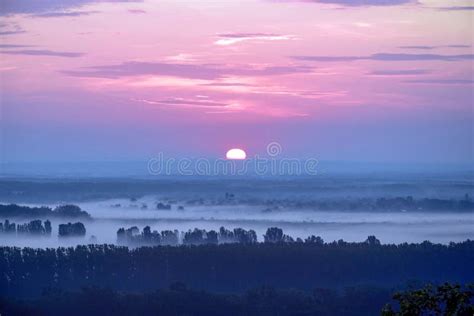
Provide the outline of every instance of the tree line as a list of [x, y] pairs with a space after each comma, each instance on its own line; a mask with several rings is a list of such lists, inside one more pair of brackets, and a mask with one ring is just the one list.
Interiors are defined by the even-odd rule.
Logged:
[[0, 217], [5, 218], [15, 218], [19, 217], [24, 218], [58, 218], [56, 217], [65, 218], [74, 218], [91, 219], [91, 215], [85, 211], [80, 208], [79, 206], [70, 204], [58, 206], [53, 209], [49, 207], [41, 206], [43, 207], [36, 207], [20, 206], [16, 204], [12, 204], [4, 205], [0, 204]]
[[277, 211], [282, 207], [296, 209], [309, 209], [323, 211], [329, 211], [333, 210], [342, 211], [387, 211], [385, 212], [398, 211], [423, 212], [428, 211], [449, 211], [470, 212], [474, 212], [474, 200], [467, 194], [460, 198], [415, 198], [411, 196], [382, 197], [378, 198], [366, 197], [361, 198], [313, 199], [275, 198], [263, 200], [259, 200], [242, 198], [237, 198], [233, 195], [230, 199], [227, 192], [226, 197], [218, 199], [206, 201], [202, 199], [198, 199], [187, 201], [187, 204], [196, 205], [202, 205], [206, 203], [213, 205], [226, 205], [230, 204], [237, 205], [241, 204], [258, 205], [262, 205], [266, 207], [262, 212], [270, 212]]
[[[43, 224], [42, 220], [33, 220], [29, 222], [21, 224], [17, 224], [13, 223], [6, 219], [2, 224], [0, 221], [0, 234], [17, 235], [32, 235], [51, 236], [52, 229], [51, 222], [47, 219]], [[60, 224], [58, 226], [58, 236], [62, 237], [73, 236], [85, 236], [86, 232], [86, 229], [83, 223], [79, 222], [74, 223]]]
[[444, 283], [436, 286], [429, 284], [421, 288], [410, 287], [391, 296], [393, 289], [365, 286], [348, 287], [341, 290], [326, 288], [315, 288], [309, 291], [290, 289], [278, 289], [268, 286], [263, 286], [247, 290], [241, 293], [216, 293], [190, 289], [185, 284], [177, 282], [164, 289], [142, 293], [121, 292], [104, 288], [89, 287], [76, 291], [65, 291], [55, 288], [48, 288], [39, 298], [29, 299], [0, 298], [0, 313], [7, 315], [127, 315], [228, 315], [233, 316], [256, 315], [260, 316], [287, 315], [331, 315], [364, 316], [368, 315], [401, 316], [442, 315], [472, 316], [474, 312], [473, 285], [465, 285]]
[[[222, 227], [218, 230], [220, 231], [200, 229], [189, 230], [186, 232], [181, 232], [177, 230], [166, 230], [159, 232], [155, 230], [151, 232], [151, 228], [147, 226], [143, 228], [142, 232], [139, 231], [138, 227], [134, 226], [127, 229], [121, 227], [117, 232], [117, 240], [118, 244], [137, 245], [176, 245], [180, 244], [180, 240], [183, 245], [198, 245], [211, 244], [234, 243], [251, 244], [257, 242], [257, 233], [253, 230], [246, 230], [241, 228], [237, 228], [230, 230]], [[268, 231], [277, 230], [282, 231], [280, 228], [272, 228]]]
[[436, 283], [445, 281], [466, 283], [474, 280], [472, 265], [474, 261], [474, 241], [468, 241], [443, 245], [426, 242], [419, 244], [382, 245], [372, 239], [366, 242], [354, 243], [340, 241], [328, 243], [312, 242], [272, 242], [247, 244], [237, 243], [194, 245], [141, 247], [133, 248], [111, 245], [83, 245], [75, 247], [38, 249], [11, 247], [0, 247], [0, 296], [9, 295], [23, 297], [39, 295], [45, 288], [52, 286], [67, 290], [76, 290], [86, 286], [104, 286], [121, 291], [144, 291], [164, 288], [175, 282], [183, 282], [193, 288], [211, 291], [241, 291], [266, 284], [281, 288], [294, 288], [308, 290], [315, 287], [340, 287], [358, 284], [369, 284], [387, 287], [402, 284], [409, 280], [417, 280]]
[[40, 220], [34, 220], [27, 223], [22, 224], [18, 224], [12, 223], [9, 220], [5, 220], [2, 224], [0, 221], [0, 234], [4, 233], [5, 234], [20, 234], [43, 235], [50, 236], [52, 230], [51, 223], [48, 219], [44, 223]]
[[[208, 244], [213, 245], [230, 243], [253, 244], [258, 242], [256, 233], [253, 229], [247, 230], [240, 228], [235, 228], [231, 230], [221, 227], [218, 231], [201, 229], [188, 230], [187, 232], [181, 232], [177, 230], [166, 230], [159, 232], [156, 230], [151, 230], [150, 226], [145, 226], [141, 232], [136, 225], [126, 229], [122, 227], [117, 230], [117, 243], [120, 245], [162, 245], [175, 246], [181, 243], [184, 245], [203, 245]], [[263, 237], [265, 243], [312, 243], [323, 244], [324, 240], [319, 236], [312, 235], [303, 240], [300, 238], [294, 238], [288, 235], [284, 234], [282, 229], [277, 227], [269, 227]], [[380, 241], [374, 236], [369, 236], [364, 243], [380, 245]]]

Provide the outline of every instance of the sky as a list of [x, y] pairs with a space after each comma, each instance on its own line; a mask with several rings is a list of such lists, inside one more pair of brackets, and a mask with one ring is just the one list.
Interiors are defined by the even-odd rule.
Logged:
[[214, 1], [146, 0], [142, 1], [54, 0], [0, 0], [0, 158], [2, 162], [43, 161], [121, 161], [149, 159], [161, 152], [170, 157], [224, 157], [227, 150], [235, 147], [244, 149], [248, 156], [264, 153], [268, 142], [279, 142], [283, 156], [299, 158], [312, 157], [322, 160], [409, 163], [473, 163], [473, 107], [474, 69], [473, 2], [460, 0], [447, 1], [379, 0], [238, 0]]

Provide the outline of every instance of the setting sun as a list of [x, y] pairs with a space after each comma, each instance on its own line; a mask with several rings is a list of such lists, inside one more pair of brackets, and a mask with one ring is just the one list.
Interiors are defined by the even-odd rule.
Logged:
[[236, 148], [235, 148], [227, 151], [226, 156], [227, 159], [234, 160], [241, 160], [246, 159], [246, 154], [244, 150]]

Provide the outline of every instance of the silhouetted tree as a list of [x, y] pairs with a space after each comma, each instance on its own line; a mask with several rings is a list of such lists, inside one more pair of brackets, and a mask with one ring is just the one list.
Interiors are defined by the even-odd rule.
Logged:
[[243, 244], [249, 244], [256, 243], [257, 241], [257, 235], [255, 231], [253, 230], [248, 230], [248, 231], [241, 228], [235, 228], [233, 232], [233, 235], [236, 241]]
[[47, 219], [44, 223], [45, 229], [45, 231], [47, 235], [51, 235], [52, 229], [51, 222], [48, 220]]
[[218, 243], [218, 235], [216, 231], [212, 230], [211, 230], [207, 232], [206, 233], [206, 237], [205, 242], [208, 244], [213, 244], [217, 245]]
[[73, 217], [75, 218], [80, 217], [87, 218], [91, 218], [91, 217], [87, 212], [83, 211], [80, 207], [76, 205], [72, 205], [68, 204], [69, 205], [62, 205], [57, 207], [52, 211], [59, 216], [64, 217]]
[[283, 230], [279, 228], [275, 227], [270, 227], [272, 228], [268, 228], [264, 236], [264, 241], [267, 243], [275, 243], [282, 242], [283, 240]]
[[161, 232], [161, 240], [163, 245], [177, 245], [179, 242], [179, 232], [176, 230], [172, 231], [170, 230], [166, 230]]
[[382, 244], [380, 243], [380, 239], [379, 241], [375, 236], [371, 235], [370, 237], [369, 235], [366, 241], [367, 244], [373, 246]]
[[305, 239], [306, 244], [307, 243], [310, 243], [315, 244], [322, 245], [324, 244], [324, 240], [319, 236], [316, 236], [312, 235]]
[[190, 230], [184, 234], [183, 243], [183, 244], [188, 245], [200, 245], [205, 243], [205, 230], [203, 230], [195, 228], [194, 230]]
[[79, 222], [76, 223], [73, 223], [61, 224], [60, 223], [58, 232], [60, 237], [83, 236], [85, 236], [86, 232], [86, 229], [83, 223]]
[[382, 311], [382, 316], [400, 316], [408, 315], [412, 316], [431, 315], [450, 315], [469, 316], [474, 315], [474, 303], [473, 299], [474, 287], [472, 284], [463, 288], [458, 284], [452, 284], [446, 283], [435, 288], [430, 284], [421, 289], [396, 293], [393, 298], [398, 301], [399, 306], [399, 310], [395, 311], [391, 305], [386, 305]]
[[171, 206], [172, 205], [166, 204], [159, 202], [158, 204], [157, 202], [156, 209], [161, 210], [171, 210]]

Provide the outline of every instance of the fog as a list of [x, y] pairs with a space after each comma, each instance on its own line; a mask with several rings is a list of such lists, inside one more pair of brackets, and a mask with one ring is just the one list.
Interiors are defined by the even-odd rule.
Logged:
[[[174, 230], [185, 231], [196, 228], [217, 230], [222, 226], [231, 229], [238, 227], [255, 230], [260, 240], [268, 227], [280, 227], [288, 234], [294, 237], [304, 238], [310, 235], [320, 235], [326, 242], [341, 239], [348, 241], [363, 241], [369, 235], [375, 235], [384, 243], [421, 242], [425, 240], [438, 243], [445, 243], [474, 238], [474, 213], [459, 213], [437, 212], [430, 213], [414, 212], [360, 212], [281, 209], [273, 212], [263, 212], [261, 206], [247, 205], [219, 205], [185, 206], [183, 210], [178, 210], [178, 204], [172, 205], [171, 210], [158, 210], [153, 207], [155, 198], [145, 197], [133, 203], [126, 199], [116, 199], [79, 203], [77, 204], [92, 215], [93, 220], [83, 221], [87, 229], [86, 238], [59, 238], [57, 229], [59, 224], [72, 221], [68, 219], [51, 219], [53, 229], [51, 238], [46, 237], [2, 236], [0, 243], [6, 245], [41, 247], [53, 247], [92, 243], [116, 243], [116, 232], [121, 227], [137, 226], [141, 229], [148, 225], [154, 230]], [[149, 209], [143, 210], [136, 207], [137, 203], [150, 205]], [[19, 225], [31, 219], [11, 220]], [[97, 240], [91, 240], [91, 236], [95, 236]]]
[[[92, 216], [92, 220], [48, 218], [52, 223], [52, 237], [33, 237], [3, 234], [0, 239], [0, 245], [51, 247], [93, 243], [116, 243], [116, 233], [119, 228], [137, 226], [140, 230], [148, 225], [153, 230], [174, 230], [185, 231], [196, 228], [216, 231], [222, 226], [228, 229], [239, 228], [255, 230], [260, 241], [268, 227], [281, 227], [287, 235], [304, 239], [310, 235], [320, 236], [327, 242], [342, 239], [346, 241], [363, 241], [370, 235], [375, 235], [383, 243], [421, 242], [427, 240], [436, 243], [448, 243], [474, 238], [474, 211], [470, 206], [461, 210], [445, 205], [451, 201], [468, 201], [472, 207], [473, 186], [472, 178], [463, 175], [436, 177], [427, 175], [409, 177], [383, 178], [379, 177], [296, 179], [232, 179], [182, 180], [172, 179], [156, 181], [104, 179], [100, 180], [42, 179], [28, 180], [6, 179], [0, 180], [0, 204], [15, 203], [31, 207], [38, 206], [54, 207], [68, 203], [77, 205]], [[58, 237], [58, 225], [64, 223], [82, 221], [87, 231], [84, 238]], [[37, 218], [2, 218], [0, 213], [0, 220], [8, 219], [18, 225]], [[380, 199], [391, 199], [388, 206], [379, 209]], [[396, 199], [408, 202], [415, 201], [415, 206], [407, 208]], [[157, 208], [158, 203], [168, 207]]]

